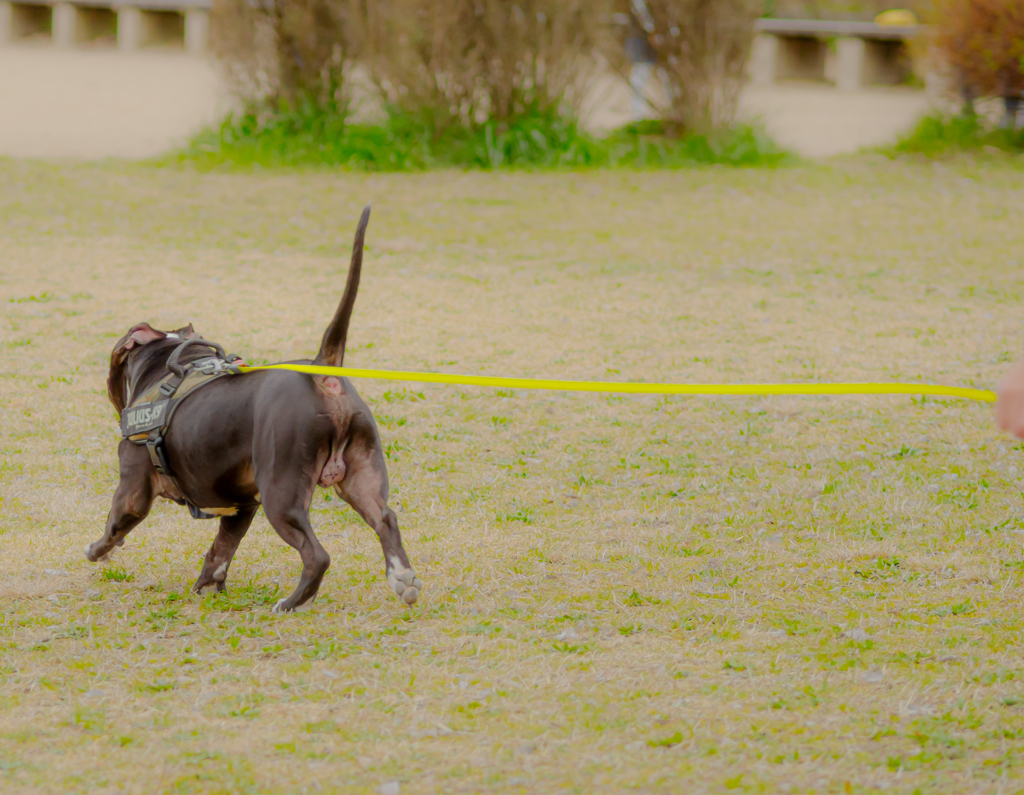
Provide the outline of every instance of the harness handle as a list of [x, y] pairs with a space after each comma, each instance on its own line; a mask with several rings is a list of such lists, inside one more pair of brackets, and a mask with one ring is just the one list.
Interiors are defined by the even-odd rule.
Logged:
[[168, 369], [178, 378], [183, 379], [185, 375], [183, 366], [179, 364], [179, 359], [183, 351], [190, 346], [199, 345], [213, 349], [223, 360], [227, 358], [224, 348], [219, 344], [196, 337], [185, 340], [179, 344], [171, 354], [167, 362]]

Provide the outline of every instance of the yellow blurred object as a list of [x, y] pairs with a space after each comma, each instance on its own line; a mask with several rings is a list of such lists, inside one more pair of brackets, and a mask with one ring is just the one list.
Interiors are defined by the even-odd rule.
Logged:
[[877, 15], [874, 21], [877, 25], [894, 26], [914, 26], [918, 24], [918, 20], [913, 12], [907, 9], [891, 9]]

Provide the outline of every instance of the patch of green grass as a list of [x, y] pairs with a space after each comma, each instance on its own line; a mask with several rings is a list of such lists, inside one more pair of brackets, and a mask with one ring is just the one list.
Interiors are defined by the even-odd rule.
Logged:
[[773, 141], [761, 127], [744, 123], [710, 135], [695, 134], [676, 137], [668, 135], [665, 127], [660, 121], [645, 121], [628, 125], [614, 132], [601, 142], [607, 158], [606, 165], [639, 168], [682, 168], [705, 165], [723, 165], [747, 167], [774, 167], [797, 161], [796, 157]]
[[496, 515], [497, 521], [505, 523], [516, 522], [520, 522], [524, 524], [532, 524], [533, 509], [529, 506], [524, 506], [514, 503], [509, 511], [499, 512]]
[[653, 748], [669, 748], [679, 744], [683, 741], [683, 737], [682, 732], [678, 731], [673, 734], [663, 738], [655, 740], [649, 740], [647, 744]]
[[966, 601], [950, 606], [940, 606], [936, 608], [933, 614], [939, 617], [943, 617], [951, 615], [956, 615], [969, 614], [975, 612], [977, 608], [970, 602]]
[[234, 717], [252, 720], [258, 718], [260, 713], [260, 708], [265, 699], [261, 693], [248, 693], [248, 694], [226, 697], [216, 713], [222, 717]]
[[477, 624], [467, 630], [468, 634], [473, 635], [496, 636], [503, 630], [500, 626], [492, 625], [492, 621], [485, 621]]
[[272, 605], [277, 601], [279, 590], [278, 585], [261, 585], [257, 584], [233, 587], [226, 591], [212, 594], [205, 600], [205, 604], [212, 610], [221, 611], [245, 611], [260, 606]]
[[107, 717], [105, 712], [101, 709], [91, 708], [83, 706], [77, 706], [72, 716], [72, 725], [84, 732], [89, 733], [98, 733], [107, 727]]
[[912, 131], [893, 146], [885, 151], [891, 155], [916, 154], [932, 157], [940, 157], [969, 152], [981, 152], [1017, 154], [1024, 154], [1024, 130], [1015, 130], [995, 128], [976, 115], [954, 115], [933, 114], [922, 119]]
[[184, 150], [168, 159], [205, 168], [223, 167], [339, 167], [362, 171], [411, 171], [451, 167], [487, 170], [513, 168], [541, 169], [610, 167], [655, 168], [680, 168], [703, 165], [777, 166], [795, 159], [755, 126], [739, 125], [716, 134], [671, 136], [660, 122], [650, 121], [629, 125], [602, 139], [585, 132], [573, 118], [539, 113], [527, 115], [507, 124], [488, 123], [469, 128], [456, 126], [438, 132], [416, 118], [393, 111], [381, 125], [348, 123], [342, 110], [305, 105], [297, 108], [283, 106], [272, 112], [254, 111], [228, 116], [219, 126], [208, 128], [196, 136]]
[[271, 113], [250, 112], [230, 115], [218, 126], [201, 131], [175, 159], [202, 167], [231, 166], [295, 167], [338, 166], [367, 171], [414, 171], [426, 168], [430, 161], [430, 138], [427, 130], [415, 128], [396, 119], [384, 125], [366, 125], [348, 124], [341, 110], [306, 105], [298, 108], [282, 107]]
[[122, 567], [114, 565], [104, 568], [101, 573], [101, 578], [108, 581], [123, 582], [132, 582], [134, 579], [134, 575], [130, 573]]
[[634, 607], [640, 607], [646, 604], [653, 605], [661, 604], [661, 600], [656, 598], [639, 594], [635, 588], [634, 588], [630, 594], [625, 598], [624, 602], [627, 606]]

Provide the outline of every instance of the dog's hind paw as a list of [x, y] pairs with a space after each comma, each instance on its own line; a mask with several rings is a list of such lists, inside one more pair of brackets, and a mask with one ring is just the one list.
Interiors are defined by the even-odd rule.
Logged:
[[286, 598], [282, 598], [274, 605], [272, 609], [272, 613], [285, 613], [290, 611], [283, 607], [284, 603], [288, 600]]
[[419, 593], [422, 588], [422, 583], [412, 569], [405, 568], [399, 569], [397, 567], [388, 572], [388, 581], [394, 593], [407, 605], [411, 606], [417, 602]]
[[100, 555], [99, 550], [102, 549], [101, 542], [97, 541], [87, 545], [85, 552], [86, 558], [92, 562], [107, 562], [111, 560], [117, 547], [112, 547]]

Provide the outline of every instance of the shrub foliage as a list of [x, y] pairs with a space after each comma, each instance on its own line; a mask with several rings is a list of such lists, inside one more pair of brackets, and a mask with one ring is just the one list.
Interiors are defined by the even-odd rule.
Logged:
[[934, 50], [952, 74], [952, 86], [961, 91], [966, 99], [983, 96], [1008, 98], [1019, 97], [1024, 89], [1024, 3], [1020, 0], [934, 0], [931, 16]]
[[[754, 127], [732, 127], [756, 18], [762, 5], [758, 0], [443, 0], [214, 0], [212, 46], [242, 104], [241, 111], [195, 140], [182, 157], [209, 164], [340, 165], [377, 170], [402, 170], [439, 166], [498, 167], [681, 166], [695, 163], [776, 164], [789, 157]], [[622, 19], [647, 38], [656, 60], [650, 100], [659, 117], [654, 123], [625, 128], [604, 141], [589, 136], [578, 127], [579, 106], [591, 78], [610, 63], [625, 71]], [[354, 84], [369, 88], [385, 115], [377, 124], [352, 124], [349, 113]]]
[[387, 105], [424, 120], [439, 133], [455, 123], [473, 129], [493, 120], [501, 127], [522, 116], [558, 114], [575, 115], [584, 85], [594, 69], [593, 57], [604, 28], [603, 0], [374, 0], [365, 4], [367, 60], [376, 86]]
[[213, 0], [210, 44], [213, 52], [222, 65], [230, 87], [247, 107], [297, 106], [310, 103], [323, 107], [347, 108], [346, 68], [351, 57], [356, 7], [348, 0]]
[[[702, 134], [733, 124], [740, 92], [746, 81], [746, 68], [755, 32], [754, 23], [763, 10], [763, 3], [756, 0], [647, 0], [643, 5], [621, 0], [620, 13], [631, 17], [631, 29], [646, 37], [654, 54], [657, 79], [650, 81], [644, 97], [671, 133], [694, 132]], [[615, 62], [615, 52], [610, 59]]]

